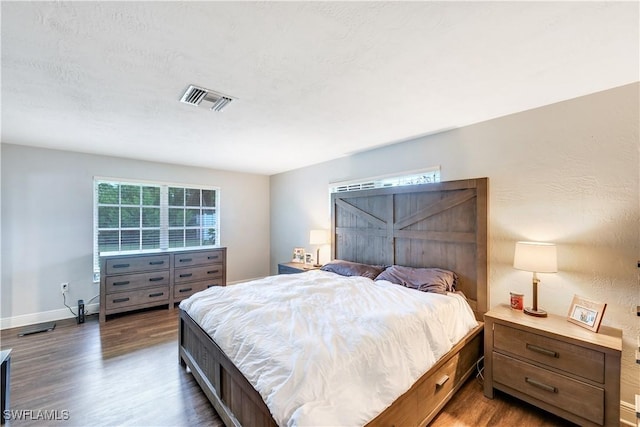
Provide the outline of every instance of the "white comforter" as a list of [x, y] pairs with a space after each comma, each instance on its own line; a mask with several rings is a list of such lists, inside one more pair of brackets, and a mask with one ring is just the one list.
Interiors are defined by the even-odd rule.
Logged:
[[273, 276], [250, 282], [224, 287], [214, 287], [194, 295], [179, 305], [210, 335], [262, 396], [279, 426], [343, 426], [362, 425], [373, 419], [403, 393], [458, 341], [477, 325], [471, 309], [462, 296], [453, 294], [443, 295], [421, 292], [383, 281], [376, 282], [362, 277], [344, 277], [331, 273], [317, 270], [298, 274]]

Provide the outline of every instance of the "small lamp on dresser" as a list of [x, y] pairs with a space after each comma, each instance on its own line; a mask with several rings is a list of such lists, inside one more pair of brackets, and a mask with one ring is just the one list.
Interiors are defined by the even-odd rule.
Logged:
[[513, 266], [517, 269], [532, 272], [533, 274], [533, 306], [524, 308], [525, 314], [540, 317], [547, 317], [547, 312], [538, 308], [538, 284], [540, 281], [537, 276], [537, 273], [553, 273], [557, 272], [557, 252], [555, 244], [550, 243], [530, 242], [517, 242], [515, 247], [514, 262]]
[[329, 243], [328, 234], [327, 230], [310, 230], [310, 238], [309, 240], [311, 245], [318, 245], [315, 263], [314, 266], [319, 267], [321, 266], [319, 258], [320, 246]]

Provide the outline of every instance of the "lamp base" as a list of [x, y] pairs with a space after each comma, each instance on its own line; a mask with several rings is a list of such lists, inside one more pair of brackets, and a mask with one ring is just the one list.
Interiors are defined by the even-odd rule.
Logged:
[[543, 310], [535, 310], [531, 307], [527, 307], [523, 309], [525, 314], [537, 317], [547, 317], [547, 312]]

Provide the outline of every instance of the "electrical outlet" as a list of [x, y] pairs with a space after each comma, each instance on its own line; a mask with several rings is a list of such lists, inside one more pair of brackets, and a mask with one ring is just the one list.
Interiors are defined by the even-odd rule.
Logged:
[[64, 282], [60, 284], [61, 289], [61, 293], [63, 294], [67, 292], [68, 292], [69, 284], [68, 282]]

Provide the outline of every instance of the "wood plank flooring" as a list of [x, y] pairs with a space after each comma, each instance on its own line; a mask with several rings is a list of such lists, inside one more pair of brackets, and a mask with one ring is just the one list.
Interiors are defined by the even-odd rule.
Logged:
[[[55, 330], [23, 337], [16, 336], [22, 328], [2, 330], [0, 345], [2, 349], [12, 348], [10, 409], [27, 419], [7, 421], [6, 426], [222, 426], [222, 422], [191, 375], [178, 364], [177, 338], [178, 310], [155, 309], [116, 317], [100, 326], [96, 316], [89, 316], [86, 323], [78, 325], [72, 320], [58, 321]], [[572, 424], [501, 393], [491, 400], [484, 397], [480, 383], [473, 378], [464, 386], [431, 424], [432, 427], [469, 426], [569, 426]]]

